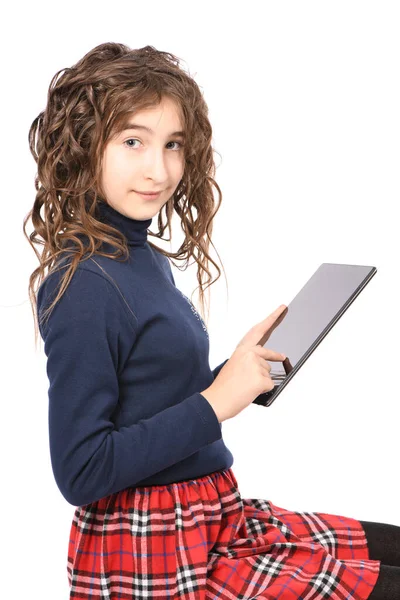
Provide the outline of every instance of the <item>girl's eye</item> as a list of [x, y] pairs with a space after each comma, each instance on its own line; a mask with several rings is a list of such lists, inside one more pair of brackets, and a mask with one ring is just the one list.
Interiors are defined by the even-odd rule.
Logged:
[[[135, 138], [130, 138], [124, 142], [124, 145], [131, 149], [135, 149], [137, 147], [127, 143], [132, 141], [134, 142], [136, 141], [140, 142], [141, 141]], [[181, 149], [183, 146], [183, 144], [179, 142], [175, 141], [170, 142], [168, 143], [173, 143], [178, 144], [179, 148], [175, 149], [175, 151]]]

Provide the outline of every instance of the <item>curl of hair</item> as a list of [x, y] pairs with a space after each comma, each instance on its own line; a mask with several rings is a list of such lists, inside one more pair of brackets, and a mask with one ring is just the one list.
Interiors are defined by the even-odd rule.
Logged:
[[[209, 254], [213, 222], [222, 200], [222, 193], [214, 178], [216, 170], [212, 145], [212, 128], [208, 118], [208, 108], [197, 84], [192, 77], [181, 68], [179, 59], [170, 53], [157, 50], [151, 45], [134, 50], [123, 44], [109, 42], [98, 45], [71, 67], [59, 70], [51, 80], [45, 109], [32, 122], [29, 132], [29, 147], [37, 166], [35, 181], [36, 196], [33, 207], [23, 221], [23, 232], [36, 254], [40, 264], [30, 275], [28, 289], [35, 325], [35, 344], [38, 338], [37, 291], [46, 276], [55, 271], [59, 260], [68, 252], [71, 258], [54, 300], [43, 313], [40, 323], [44, 322], [65, 291], [79, 263], [97, 253], [112, 258], [129, 257], [129, 249], [124, 234], [96, 218], [97, 200], [106, 198], [101, 183], [102, 158], [106, 144], [117, 135], [135, 112], [158, 105], [166, 97], [172, 99], [180, 109], [185, 133], [185, 167], [183, 176], [174, 193], [158, 213], [158, 233], [148, 232], [148, 244], [169, 258], [185, 262], [181, 270], [186, 270], [191, 256], [198, 263], [197, 277], [202, 317], [207, 321], [204, 310], [204, 291], [221, 276], [221, 271]], [[176, 253], [168, 252], [149, 241], [150, 236], [171, 242], [171, 223], [174, 210], [179, 215], [185, 239]], [[109, 255], [100, 249], [104, 242], [112, 245], [117, 251]], [[209, 260], [216, 268], [219, 274], [213, 280], [209, 268]], [[30, 218], [34, 228], [30, 236], [25, 231]], [[213, 186], [218, 190], [218, 202], [213, 197]], [[33, 244], [44, 246], [41, 255]], [[169, 238], [162, 237], [168, 226]], [[204, 272], [209, 278], [203, 281]]]

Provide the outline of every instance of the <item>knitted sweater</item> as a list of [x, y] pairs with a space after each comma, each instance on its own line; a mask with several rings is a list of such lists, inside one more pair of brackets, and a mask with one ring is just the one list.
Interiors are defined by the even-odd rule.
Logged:
[[[200, 392], [209, 386], [228, 359], [213, 370], [209, 367], [209, 337], [205, 324], [188, 298], [176, 287], [168, 258], [148, 245], [147, 232], [153, 219], [132, 220], [107, 204], [98, 202], [98, 219], [119, 229], [127, 239], [130, 253], [128, 262], [96, 255], [81, 262], [65, 292], [54, 308], [48, 321], [40, 329], [47, 361], [49, 411], [48, 416], [50, 454], [53, 473], [60, 492], [70, 504], [80, 507], [128, 487], [159, 485], [188, 480], [232, 467], [234, 458], [222, 439], [222, 426], [209, 402]], [[39, 317], [52, 300], [64, 269], [50, 273], [41, 284], [37, 296]], [[58, 263], [65, 266], [68, 256]]]

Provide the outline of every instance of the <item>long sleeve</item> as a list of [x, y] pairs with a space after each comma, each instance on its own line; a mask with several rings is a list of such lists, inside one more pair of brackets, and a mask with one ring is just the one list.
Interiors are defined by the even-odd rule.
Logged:
[[[132, 425], [116, 429], [112, 419], [113, 412], [117, 409], [119, 400], [119, 374], [136, 341], [134, 319], [112, 283], [101, 275], [81, 267], [75, 273], [64, 294], [53, 309], [48, 322], [40, 326], [47, 362], [49, 408], [48, 417], [51, 463], [57, 485], [67, 501], [76, 506], [84, 505], [121, 490], [185, 459], [203, 447], [222, 438], [220, 424], [209, 402], [198, 392], [148, 418], [139, 420]], [[58, 280], [58, 273], [52, 273], [42, 284], [38, 293], [38, 315], [46, 308]]]

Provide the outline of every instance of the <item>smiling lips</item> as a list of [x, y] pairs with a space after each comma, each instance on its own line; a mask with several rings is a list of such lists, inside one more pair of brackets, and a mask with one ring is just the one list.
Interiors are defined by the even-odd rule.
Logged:
[[137, 191], [137, 193], [144, 194], [149, 194], [153, 195], [161, 193], [162, 190], [157, 190], [159, 191]]
[[134, 190], [134, 191], [145, 199], [153, 199], [158, 198], [159, 194], [160, 196], [161, 191], [159, 192], [154, 193], [146, 192], [138, 192]]

